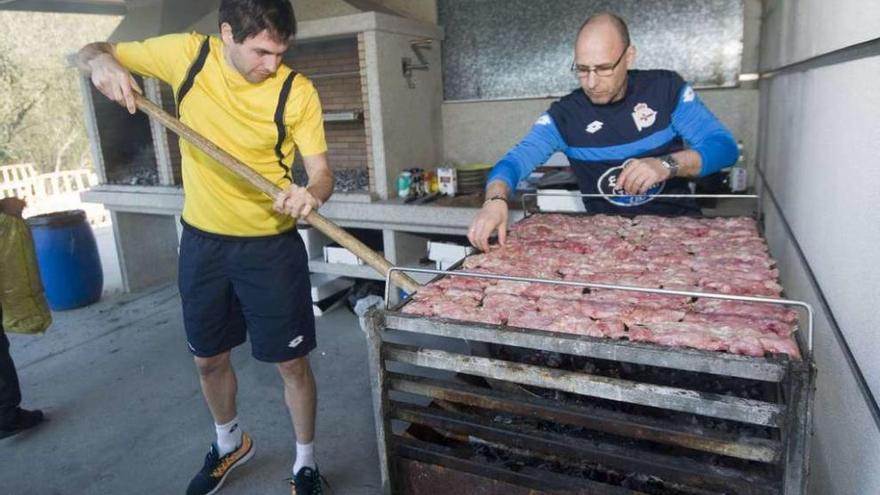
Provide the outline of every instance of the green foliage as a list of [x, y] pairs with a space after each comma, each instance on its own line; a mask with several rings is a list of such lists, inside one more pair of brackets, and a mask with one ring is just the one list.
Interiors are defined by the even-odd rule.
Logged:
[[28, 127], [29, 123], [28, 117], [36, 106], [41, 92], [33, 78], [28, 78], [20, 66], [13, 61], [4, 46], [0, 46], [0, 87], [4, 88], [0, 94], [0, 162], [5, 162], [14, 159], [18, 153], [16, 149], [17, 137], [22, 130]]
[[88, 141], [85, 130], [78, 71], [67, 62], [66, 56], [74, 53], [86, 42], [106, 39], [120, 19], [112, 17], [16, 12], [0, 12], [0, 24], [14, 28], [0, 32], [0, 163], [31, 162], [40, 172], [91, 167]]

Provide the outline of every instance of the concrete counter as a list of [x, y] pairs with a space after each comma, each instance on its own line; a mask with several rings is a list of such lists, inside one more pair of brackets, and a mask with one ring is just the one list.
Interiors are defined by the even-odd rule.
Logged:
[[[466, 197], [462, 200], [449, 198], [422, 205], [416, 204], [406, 204], [400, 199], [370, 202], [365, 195], [351, 194], [335, 194], [320, 210], [322, 215], [344, 227], [364, 228], [383, 230], [398, 230], [411, 232], [464, 235], [472, 219], [479, 209], [480, 202]], [[106, 209], [119, 212], [173, 216], [179, 217], [183, 207], [183, 190], [176, 187], [160, 187], [101, 185], [83, 193], [83, 201], [105, 204]], [[464, 204], [468, 206], [449, 206], [448, 203]], [[514, 220], [520, 218], [520, 214], [514, 214]]]
[[[183, 189], [176, 187], [160, 187], [101, 185], [82, 193], [82, 201], [101, 203], [109, 210], [112, 218], [124, 290], [131, 291], [176, 280], [177, 254], [180, 231], [180, 217], [183, 206]], [[405, 204], [402, 199], [370, 202], [368, 196], [360, 194], [335, 194], [320, 210], [321, 214], [344, 228], [382, 230], [384, 255], [392, 264], [404, 266], [419, 266], [419, 260], [425, 255], [425, 242], [432, 235], [457, 235], [464, 236], [480, 204], [479, 198], [446, 198], [425, 205]], [[318, 258], [310, 262], [310, 269], [315, 272], [353, 275], [360, 278], [382, 278], [368, 267], [357, 267], [329, 265]], [[521, 217], [521, 213], [515, 211], [510, 221], [515, 221]], [[467, 206], [448, 206], [449, 203], [471, 205]]]

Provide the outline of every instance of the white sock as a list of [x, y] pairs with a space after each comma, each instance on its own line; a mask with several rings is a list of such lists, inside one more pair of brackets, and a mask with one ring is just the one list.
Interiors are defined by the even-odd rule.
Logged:
[[296, 474], [302, 467], [309, 467], [315, 470], [316, 466], [314, 455], [314, 442], [306, 444], [301, 444], [297, 441], [296, 446], [296, 459], [293, 468], [293, 473]]
[[241, 445], [242, 437], [242, 433], [237, 416], [231, 421], [222, 425], [215, 425], [217, 436], [218, 455], [221, 457], [235, 450]]

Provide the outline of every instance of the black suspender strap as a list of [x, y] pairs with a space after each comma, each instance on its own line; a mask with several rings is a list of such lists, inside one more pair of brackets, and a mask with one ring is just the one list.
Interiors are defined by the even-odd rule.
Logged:
[[[284, 171], [284, 177], [293, 182], [289, 167], [283, 162], [284, 156], [282, 150], [283, 143], [286, 138], [286, 128], [284, 124], [284, 114], [287, 102], [292, 88], [292, 84], [297, 74], [295, 71], [291, 71], [283, 84], [279, 97], [274, 117], [278, 135], [275, 149], [275, 153], [278, 159], [279, 164]], [[181, 104], [183, 99], [192, 87], [196, 76], [203, 68], [210, 50], [210, 38], [206, 36], [200, 47], [198, 55], [188, 70], [187, 77], [181, 85], [177, 93], [177, 110], [179, 118]]]
[[291, 89], [293, 81], [298, 73], [292, 70], [284, 83], [281, 90], [274, 117], [278, 135], [276, 144], [275, 151], [279, 164], [285, 173], [284, 177], [288, 179], [291, 183], [293, 182], [289, 167], [283, 163], [284, 156], [282, 152], [282, 146], [286, 136], [286, 128], [284, 124], [284, 116], [286, 105]]
[[192, 87], [196, 76], [203, 68], [210, 50], [210, 37], [206, 35], [200, 47], [197, 57], [189, 68], [186, 78], [181, 85], [177, 93], [176, 105], [177, 107], [178, 119], [180, 116], [180, 108], [183, 99]]

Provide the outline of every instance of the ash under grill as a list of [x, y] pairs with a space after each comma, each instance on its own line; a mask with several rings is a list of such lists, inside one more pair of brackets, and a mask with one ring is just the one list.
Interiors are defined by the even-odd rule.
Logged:
[[[158, 185], [159, 181], [155, 150], [148, 116], [142, 113], [129, 114], [127, 110], [102, 95], [98, 90], [88, 83], [89, 99], [94, 113], [90, 116], [96, 128], [98, 149], [106, 177], [105, 182], [109, 184], [132, 185]], [[144, 84], [144, 78], [134, 76], [140, 86]]]

